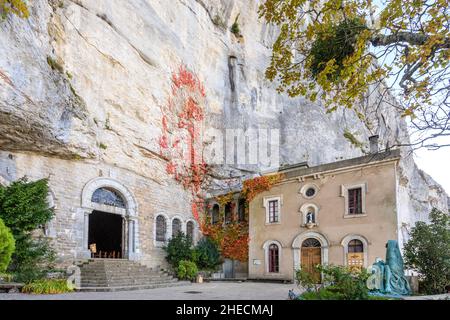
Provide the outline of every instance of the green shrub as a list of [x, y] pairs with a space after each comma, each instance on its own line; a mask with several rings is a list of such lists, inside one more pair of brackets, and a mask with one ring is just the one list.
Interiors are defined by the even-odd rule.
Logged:
[[7, 282], [5, 283], [12, 282], [13, 282], [14, 278], [14, 275], [7, 273], [0, 273], [0, 283], [3, 282]]
[[12, 255], [15, 249], [15, 241], [11, 232], [8, 227], [6, 227], [2, 219], [0, 219], [0, 273], [5, 272], [7, 268], [10, 263]]
[[342, 295], [338, 293], [332, 291], [326, 288], [323, 288], [318, 291], [308, 291], [299, 296], [298, 300], [343, 300]]
[[50, 245], [48, 240], [44, 238], [37, 238], [35, 239], [29, 236], [25, 236], [24, 238], [20, 238], [16, 243], [16, 250], [13, 256], [13, 259], [9, 269], [14, 275], [16, 281], [28, 283], [41, 278], [45, 277], [47, 272], [53, 269], [56, 255], [56, 253]]
[[64, 279], [46, 279], [44, 280], [38, 280], [30, 283], [26, 285], [22, 288], [22, 293], [37, 294], [56, 294], [67, 293], [73, 291], [67, 285], [67, 281]]
[[410, 240], [405, 244], [404, 249], [405, 266], [418, 272], [420, 276], [420, 288], [424, 293], [431, 294], [446, 293], [445, 287], [450, 284], [450, 216], [434, 208], [430, 214], [430, 225], [423, 222], [416, 222], [410, 233]]
[[214, 270], [222, 263], [220, 253], [217, 245], [211, 238], [207, 237], [203, 237], [197, 244], [194, 250], [193, 255], [193, 259], [197, 265], [201, 270]]
[[53, 216], [53, 210], [49, 208], [47, 201], [48, 192], [49, 192], [47, 179], [30, 182], [29, 183], [25, 177], [20, 180], [13, 182], [7, 187], [0, 187], [0, 217], [11, 231], [15, 240], [15, 250], [8, 270], [15, 275], [16, 281], [27, 282], [41, 278], [50, 267], [51, 269], [55, 258], [55, 253], [46, 239], [33, 237], [32, 232], [51, 220]]
[[36, 229], [45, 224], [53, 218], [53, 210], [49, 208], [47, 201], [48, 192], [49, 192], [47, 179], [30, 182], [25, 178], [20, 179], [20, 180], [13, 182], [6, 188], [0, 186], [0, 218], [4, 220], [5, 225], [9, 227], [14, 236], [26, 234]]
[[177, 274], [177, 277], [182, 280], [193, 280], [197, 277], [198, 271], [197, 265], [194, 262], [190, 261], [183, 260], [181, 261], [180, 261], [178, 266], [176, 270]]
[[184, 260], [191, 261], [193, 258], [192, 240], [183, 233], [179, 232], [178, 234], [169, 240], [168, 244], [164, 248], [167, 254], [166, 259], [173, 269], [175, 269], [180, 265], [180, 261]]
[[341, 266], [334, 266], [330, 265], [324, 266], [320, 266], [316, 267], [323, 277], [321, 286], [316, 286], [312, 277], [307, 275], [306, 272], [297, 271], [296, 276], [298, 282], [308, 290], [299, 297], [300, 300], [369, 300], [368, 290], [366, 283], [368, 276], [367, 272], [363, 270], [360, 272], [353, 272], [348, 268]]
[[238, 23], [238, 19], [240, 14], [238, 14], [235, 19], [234, 23], [232, 25], [230, 31], [231, 29], [231, 32], [237, 36], [241, 35], [240, 34], [240, 28]]
[[361, 272], [355, 272], [346, 267], [340, 266], [319, 266], [318, 269], [322, 272], [324, 284], [327, 284], [326, 289], [337, 294], [343, 300], [367, 300], [369, 291], [366, 282], [369, 275], [364, 268]]
[[304, 289], [308, 291], [313, 291], [311, 290], [317, 291], [320, 286], [317, 282], [315, 278], [310, 274], [312, 273], [307, 272], [302, 269], [300, 269], [296, 271], [296, 276], [297, 284]]

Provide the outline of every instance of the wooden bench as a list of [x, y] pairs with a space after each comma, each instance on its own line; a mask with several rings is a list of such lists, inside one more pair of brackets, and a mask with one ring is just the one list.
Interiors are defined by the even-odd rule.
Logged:
[[0, 283], [0, 292], [13, 293], [19, 293], [22, 288], [25, 285], [22, 283]]

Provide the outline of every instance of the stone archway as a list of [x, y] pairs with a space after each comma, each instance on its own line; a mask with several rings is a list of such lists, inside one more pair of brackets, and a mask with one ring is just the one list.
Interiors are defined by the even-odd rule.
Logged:
[[[91, 258], [91, 253], [89, 250], [89, 216], [94, 212], [102, 212], [114, 215], [120, 215], [123, 220], [123, 238], [122, 242], [123, 248], [123, 258], [131, 260], [139, 260], [140, 251], [139, 247], [137, 207], [137, 204], [131, 192], [126, 187], [116, 180], [109, 178], [99, 177], [88, 182], [83, 189], [81, 199], [81, 209], [84, 214], [83, 243], [83, 252], [82, 256], [86, 258]], [[123, 205], [116, 205], [112, 203], [97, 201], [93, 199], [94, 193], [102, 188], [110, 190], [120, 196], [123, 201]]]
[[325, 236], [317, 232], [308, 231], [300, 234], [296, 236], [292, 244], [294, 265], [294, 270], [299, 270], [301, 267], [301, 249], [304, 241], [311, 238], [316, 240], [320, 242], [321, 256], [321, 260], [320, 258], [322, 264], [328, 264], [328, 256], [329, 242]]

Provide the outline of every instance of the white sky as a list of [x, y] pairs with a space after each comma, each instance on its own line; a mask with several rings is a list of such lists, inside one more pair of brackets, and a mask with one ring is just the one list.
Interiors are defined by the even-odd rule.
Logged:
[[[446, 147], [436, 150], [432, 150], [420, 149], [415, 152], [415, 159], [418, 166], [432, 177], [436, 181], [443, 186], [449, 196], [450, 194], [450, 147]], [[439, 140], [441, 141], [438, 142], [445, 143], [443, 142], [450, 143], [450, 136]]]

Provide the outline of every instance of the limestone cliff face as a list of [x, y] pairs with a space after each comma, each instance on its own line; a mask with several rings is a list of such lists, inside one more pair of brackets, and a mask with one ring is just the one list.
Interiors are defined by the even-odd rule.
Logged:
[[[271, 44], [277, 31], [259, 20], [257, 11], [259, 0], [70, 0], [58, 1], [36, 0], [31, 2], [31, 17], [27, 20], [10, 17], [0, 23], [0, 149], [10, 151], [25, 152], [80, 161], [87, 159], [128, 169], [144, 177], [162, 181], [166, 178], [162, 161], [158, 156], [161, 121], [160, 106], [164, 104], [170, 89], [170, 75], [182, 62], [197, 73], [206, 86], [208, 104], [209, 126], [220, 128], [255, 128], [260, 127], [279, 128], [281, 133], [280, 152], [283, 164], [307, 161], [312, 165], [358, 156], [361, 151], [354, 148], [343, 136], [344, 129], [349, 128], [365, 141], [370, 134], [379, 134], [383, 147], [408, 140], [405, 122], [389, 108], [383, 107], [374, 112], [373, 119], [375, 125], [371, 133], [348, 111], [339, 111], [331, 115], [326, 114], [319, 105], [314, 105], [301, 98], [293, 99], [277, 94], [273, 85], [264, 78], [264, 71], [269, 61]], [[418, 171], [411, 157], [406, 157], [402, 161], [400, 190], [404, 197], [401, 215], [407, 224], [425, 215], [429, 208], [429, 199], [442, 208], [446, 207], [445, 195], [442, 189], [424, 173]], [[230, 27], [238, 14], [242, 38], [230, 33]]]

